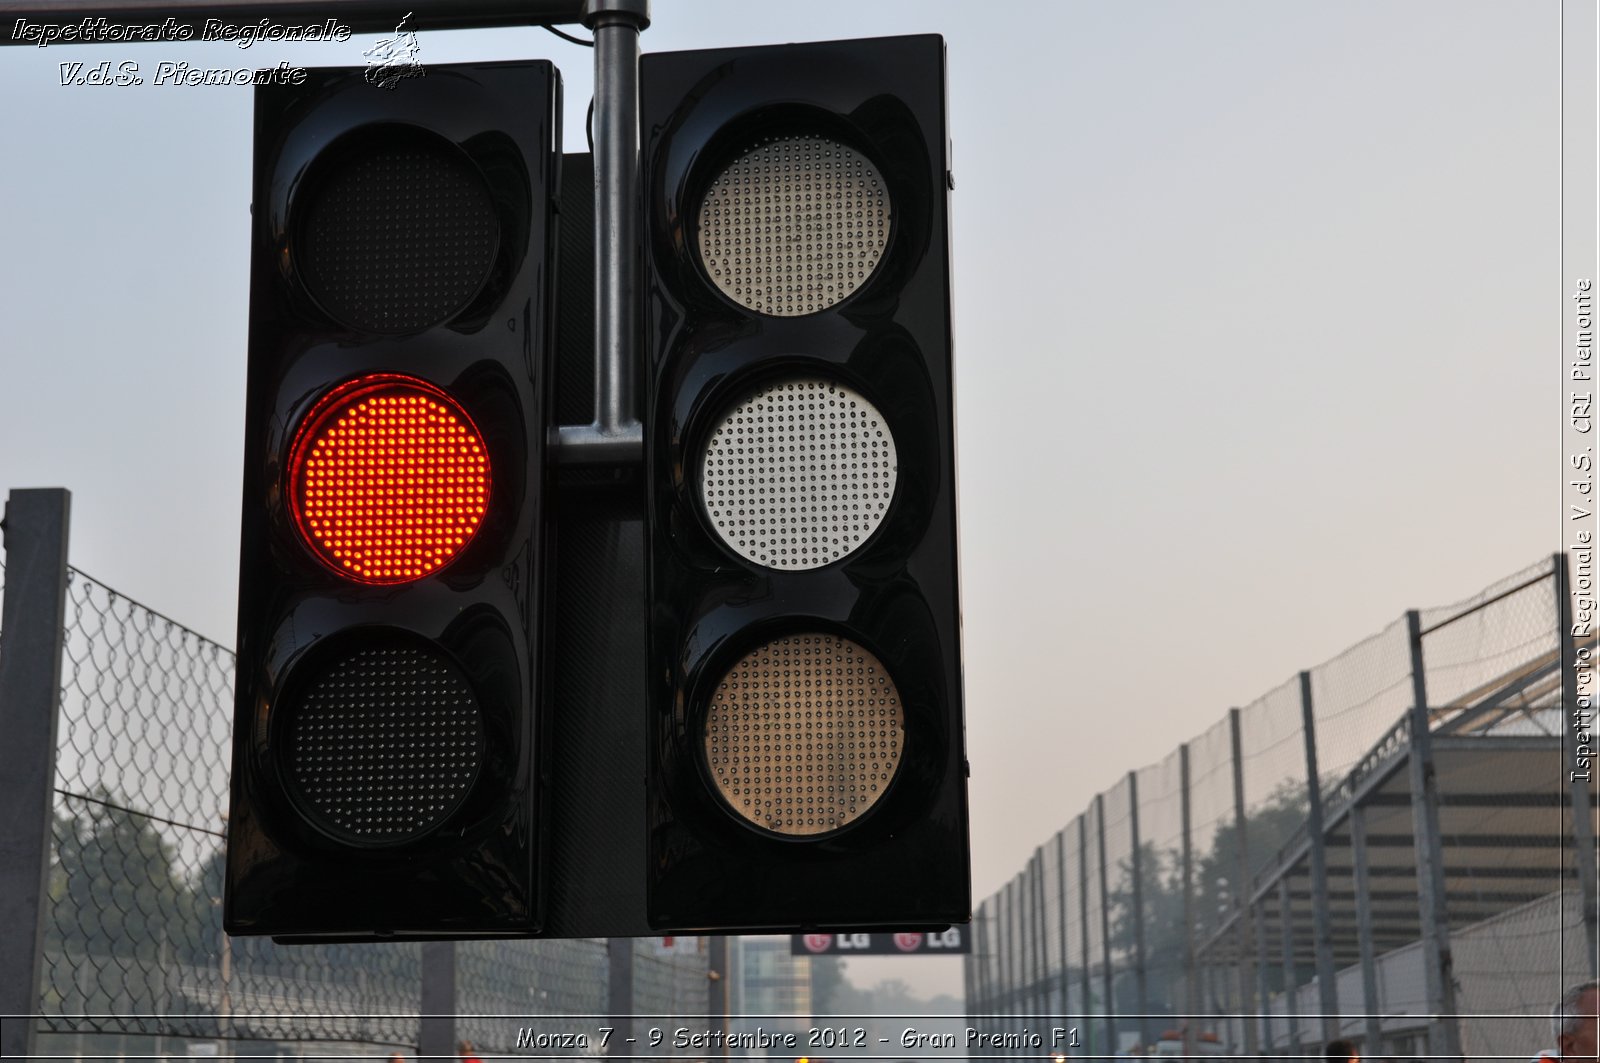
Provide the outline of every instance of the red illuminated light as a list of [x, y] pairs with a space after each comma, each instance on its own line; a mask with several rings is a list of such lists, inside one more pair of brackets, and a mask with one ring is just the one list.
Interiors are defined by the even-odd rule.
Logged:
[[489, 501], [490, 473], [486, 449], [474, 422], [448, 394], [423, 380], [394, 374], [377, 374], [350, 381], [324, 397], [302, 423], [295, 436], [291, 459], [291, 509], [304, 540], [318, 557], [347, 578], [367, 583], [390, 584], [412, 581], [439, 570], [459, 554], [481, 526]]

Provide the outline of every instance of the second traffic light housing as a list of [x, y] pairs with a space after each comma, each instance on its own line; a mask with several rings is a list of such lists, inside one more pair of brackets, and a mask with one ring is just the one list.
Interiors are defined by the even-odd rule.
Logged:
[[650, 623], [648, 919], [657, 928], [783, 929], [820, 926], [950, 924], [970, 916], [958, 593], [943, 40], [934, 36], [645, 55], [641, 68], [647, 291], [647, 445]]

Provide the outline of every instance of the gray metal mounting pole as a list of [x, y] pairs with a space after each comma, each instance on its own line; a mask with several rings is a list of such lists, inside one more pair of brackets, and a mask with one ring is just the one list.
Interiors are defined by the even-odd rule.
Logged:
[[421, 945], [421, 1014], [418, 1053], [422, 1059], [450, 1060], [456, 1056], [455, 1016], [457, 1012], [456, 975], [457, 946], [455, 941], [427, 941]]
[[1069, 953], [1069, 939], [1067, 931], [1068, 918], [1065, 849], [1065, 827], [1056, 834], [1057, 848], [1058, 910], [1058, 932], [1061, 963], [1060, 985], [1061, 999], [1060, 1014], [1063, 1018], [1071, 1015], [1069, 973], [1070, 968]]
[[40, 1002], [39, 994], [50, 847], [66, 593], [70, 496], [65, 489], [23, 489], [10, 492], [2, 522], [6, 560], [3, 614], [0, 618], [0, 767], [0, 1014], [14, 1017], [0, 1024], [0, 1057], [32, 1057]]
[[[1254, 989], [1253, 984], [1251, 930], [1247, 907], [1249, 894], [1250, 866], [1243, 775], [1241, 716], [1239, 708], [1230, 708], [1229, 716], [1236, 839], [1236, 865], [1238, 880], [1232, 896], [1238, 912], [1238, 961], [1236, 973], [1239, 994], [1238, 1011], [1241, 1016], [1250, 1014], [1253, 1009]], [[1256, 1055], [1258, 1050], [1255, 1025], [1241, 1019], [1246, 1055]]]
[[1350, 808], [1350, 820], [1353, 858], [1353, 885], [1356, 899], [1358, 944], [1362, 981], [1365, 1039], [1361, 1053], [1363, 1057], [1377, 1059], [1382, 1055], [1382, 1036], [1371, 899], [1369, 894], [1370, 882], [1366, 835], [1365, 810], [1357, 803]]
[[595, 321], [595, 410], [592, 424], [557, 427], [554, 450], [557, 461], [570, 464], [628, 464], [643, 460], [643, 430], [636, 410], [635, 383], [641, 369], [643, 288], [640, 225], [639, 36], [650, 20], [648, 0], [585, 0], [584, 20], [594, 37]]
[[1588, 709], [1581, 707], [1578, 699], [1576, 646], [1573, 639], [1572, 602], [1567, 554], [1558, 552], [1553, 558], [1562, 687], [1564, 763], [1568, 766], [1572, 821], [1573, 858], [1580, 888], [1587, 947], [1587, 963], [1590, 976], [1596, 975], [1600, 956], [1600, 928], [1597, 923], [1600, 890], [1597, 886], [1596, 846], [1591, 799], [1590, 773], [1570, 770], [1574, 762], [1570, 746], [1575, 729], [1594, 733], [1596, 721], [1592, 698]]
[[1080, 813], [1077, 819], [1080, 858], [1078, 862], [1079, 877], [1080, 939], [1082, 1012], [1086, 1031], [1086, 1047], [1092, 1050], [1094, 1044], [1093, 1027], [1091, 1015], [1092, 983], [1089, 943], [1088, 872], [1087, 813]]
[[1294, 1055], [1299, 1053], [1300, 1038], [1298, 1024], [1298, 978], [1294, 950], [1292, 906], [1287, 876], [1279, 879], [1278, 885], [1281, 931], [1281, 947], [1285, 1002], [1285, 1015], [1288, 1038], [1285, 1054]]
[[1140, 1043], [1148, 1053], [1153, 1043], [1149, 1023], [1150, 1010], [1148, 992], [1142, 889], [1142, 863], [1138, 808], [1137, 774], [1131, 770], [1127, 775], [1130, 794], [1130, 832], [1132, 847], [1131, 867], [1132, 881], [1132, 903], [1135, 937], [1134, 944], [1135, 982]]
[[1314, 955], [1318, 980], [1323, 1042], [1339, 1038], [1340, 1014], [1337, 980], [1332, 951], [1324, 817], [1320, 786], [1310, 671], [1300, 671], [1299, 684], [1307, 782], [1309, 854], [1313, 911]]
[[1265, 901], [1251, 903], [1256, 947], [1256, 966], [1259, 1006], [1258, 1016], [1260, 1021], [1262, 1055], [1273, 1055], [1274, 1036], [1270, 1005], [1270, 988], [1266, 930], [1265, 925]]
[[633, 939], [624, 937], [607, 938], [608, 979], [607, 988], [607, 1020], [612, 1032], [606, 1054], [613, 1056], [630, 1056], [634, 1054], [634, 1047], [630, 1040], [634, 1037], [633, 1015], [634, 1011], [633, 977], [634, 973], [634, 952]]
[[1188, 742], [1179, 746], [1180, 768], [1180, 791], [1182, 903], [1184, 934], [1185, 1009], [1187, 1017], [1181, 1027], [1183, 1042], [1182, 1050], [1184, 1058], [1194, 1058], [1195, 1046], [1193, 1026], [1200, 1009], [1200, 999], [1195, 942], [1195, 921], [1193, 879], [1193, 858], [1191, 832], [1190, 765]]
[[1412, 674], [1413, 704], [1408, 715], [1411, 745], [1408, 768], [1411, 783], [1415, 849], [1424, 953], [1424, 969], [1429, 1017], [1429, 1055], [1435, 1059], [1450, 1061], [1462, 1059], [1445, 893], [1442, 842], [1438, 816], [1439, 798], [1431, 740], [1419, 611], [1411, 610], [1406, 613]]
[[1111, 937], [1109, 915], [1105, 838], [1104, 797], [1103, 793], [1096, 795], [1095, 802], [1100, 901], [1102, 977], [1107, 1036], [1106, 1055], [1117, 1055], [1119, 1050], [1117, 1032], [1117, 1011], [1114, 993], [1114, 973], [1111, 956]]

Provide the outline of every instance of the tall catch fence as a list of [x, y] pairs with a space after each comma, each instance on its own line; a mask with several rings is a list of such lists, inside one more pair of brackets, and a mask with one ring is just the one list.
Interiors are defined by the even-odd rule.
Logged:
[[[707, 1013], [708, 942], [665, 949], [644, 938], [618, 953], [604, 939], [471, 941], [431, 953], [413, 943], [278, 945], [265, 938], [226, 936], [221, 925], [224, 829], [227, 811], [234, 671], [233, 653], [79, 571], [67, 570], [53, 806], [49, 815], [36, 1052], [68, 1058], [124, 1058], [197, 1054], [304, 1057], [419, 1051], [424, 980], [439, 977], [456, 987], [452, 1039], [471, 1039], [481, 1055], [516, 1052], [519, 1038], [585, 1033], [589, 1044], [563, 1052], [601, 1054], [600, 1031], [619, 1010], [658, 1022]], [[615, 1001], [611, 965], [620, 954], [631, 967], [623, 1001]]]
[[[979, 1046], [1001, 1056], [1029, 1046], [1005, 1035], [1061, 1025], [1077, 1031], [1068, 1055], [1105, 1056], [1131, 1051], [1215, 1055], [1316, 1055], [1335, 1036], [1356, 1041], [1364, 1058], [1525, 1058], [1553, 1045], [1547, 1015], [1565, 987], [1596, 975], [1595, 804], [1587, 780], [1575, 772], [1575, 712], [1592, 711], [1594, 634], [1569, 615], [1568, 557], [1557, 554], [1454, 604], [1411, 612], [1326, 663], [1305, 671], [1223, 718], [1160, 761], [1129, 773], [1041, 846], [1014, 879], [978, 907], [967, 973], [969, 1023], [987, 1035]], [[1592, 580], [1592, 558], [1583, 558], [1579, 576]]]

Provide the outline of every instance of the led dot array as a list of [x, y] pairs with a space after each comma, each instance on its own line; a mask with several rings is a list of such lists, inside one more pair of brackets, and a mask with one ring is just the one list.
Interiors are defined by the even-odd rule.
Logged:
[[483, 740], [478, 704], [460, 670], [433, 649], [403, 646], [362, 649], [331, 664], [310, 684], [295, 709], [288, 736], [288, 766], [300, 798], [333, 832], [364, 841], [396, 842], [416, 837], [443, 822], [465, 797], [480, 769]]
[[892, 212], [882, 176], [873, 164], [853, 149], [819, 136], [771, 138], [740, 156], [714, 179], [702, 202], [698, 220], [698, 248], [707, 273], [723, 293], [746, 308], [771, 316], [800, 316], [832, 307], [859, 289], [877, 268], [887, 244]]
[[847, 638], [817, 633], [777, 638], [745, 656], [723, 677], [712, 696], [704, 736], [707, 763], [721, 798], [742, 818], [778, 834], [805, 836], [835, 831], [860, 817], [881, 799], [900, 765], [905, 733], [904, 713], [897, 690], [878, 658]]
[[498, 225], [487, 186], [473, 167], [447, 144], [416, 143], [385, 144], [349, 155], [310, 189], [304, 209], [299, 264], [307, 284], [325, 310], [346, 325], [363, 330], [395, 333], [417, 331], [446, 321], [458, 314], [483, 286], [498, 247]]
[[703, 505], [715, 531], [738, 555], [765, 567], [788, 570], [817, 568], [846, 556], [864, 543], [884, 520], [898, 480], [895, 442], [881, 414], [865, 397], [843, 384], [818, 378], [793, 379], [757, 390], [732, 406], [713, 427], [702, 455], [700, 485]]
[[465, 413], [443, 394], [418, 382], [369, 385], [360, 380], [325, 400], [322, 414], [308, 420], [296, 445], [295, 493], [297, 518], [308, 543], [328, 563], [353, 579], [375, 583], [405, 582], [425, 576], [453, 560], [480, 527], [487, 510], [490, 484], [489, 467], [483, 441]]

